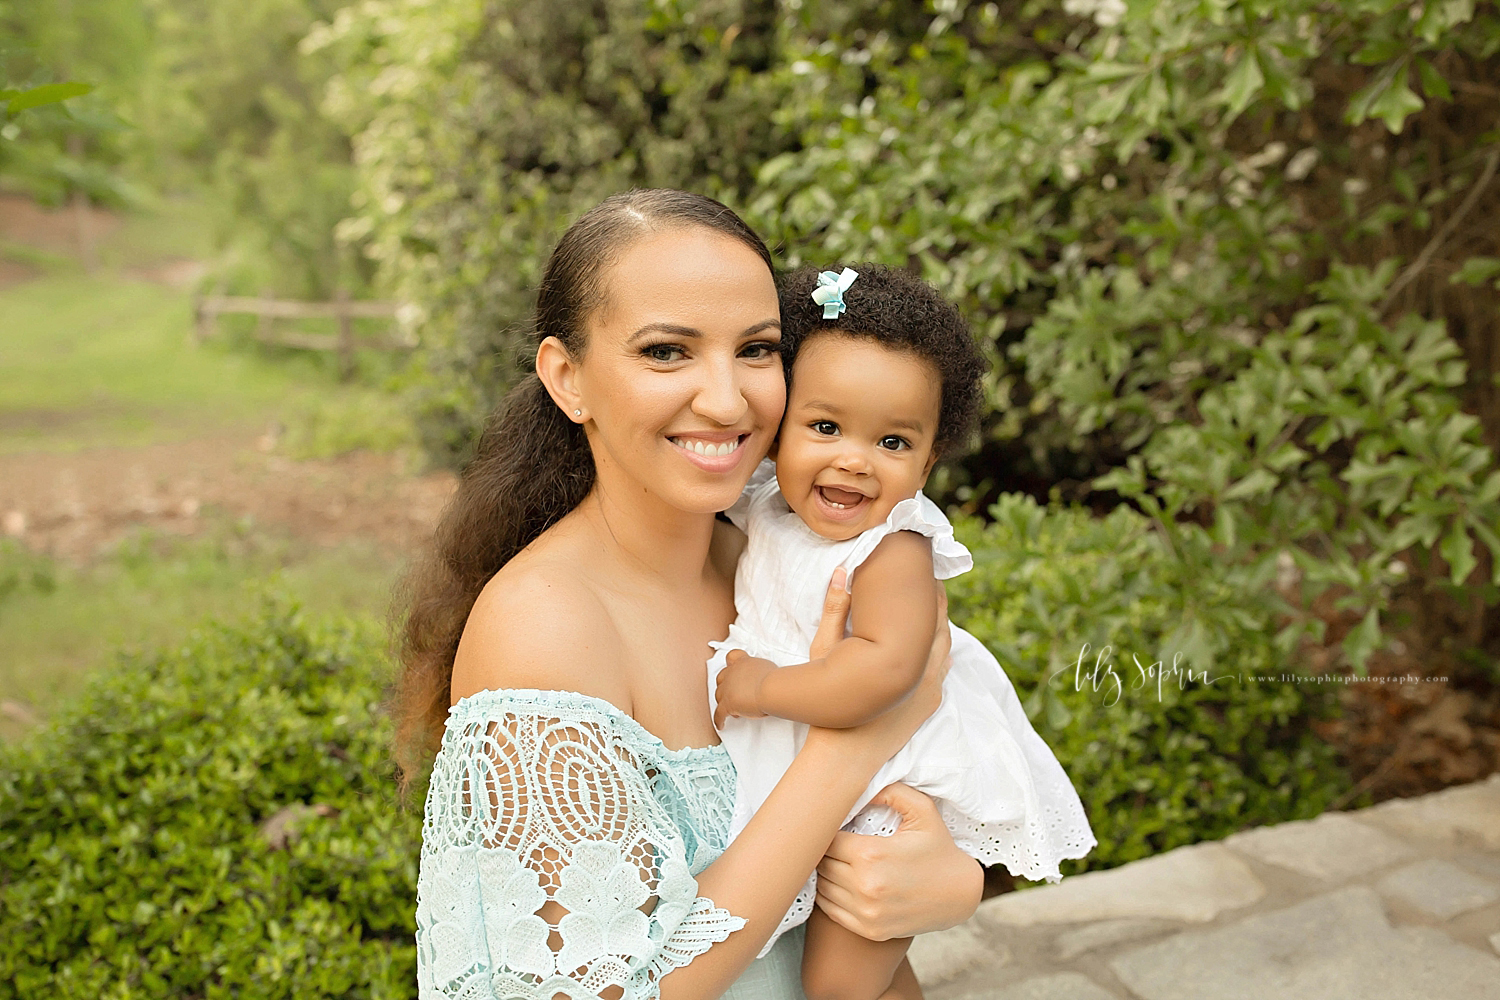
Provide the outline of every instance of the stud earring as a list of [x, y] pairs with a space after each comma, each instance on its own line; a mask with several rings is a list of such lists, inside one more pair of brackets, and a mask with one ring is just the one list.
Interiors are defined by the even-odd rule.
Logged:
[[576, 416], [581, 416], [581, 410], [577, 409], [574, 409], [572, 413]]

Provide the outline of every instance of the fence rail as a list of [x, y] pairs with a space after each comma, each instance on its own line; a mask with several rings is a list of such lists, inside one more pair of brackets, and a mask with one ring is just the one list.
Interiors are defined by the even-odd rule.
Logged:
[[[335, 352], [339, 355], [341, 370], [347, 378], [353, 371], [354, 352], [359, 349], [387, 350], [408, 350], [417, 346], [414, 339], [396, 332], [381, 336], [357, 335], [352, 324], [355, 319], [396, 319], [399, 303], [349, 299], [342, 294], [332, 302], [312, 302], [274, 299], [268, 296], [257, 297], [210, 295], [197, 297], [194, 307], [194, 340], [200, 343], [217, 333], [217, 317], [226, 314], [247, 314], [259, 317], [254, 337], [264, 343], [314, 350]], [[295, 331], [278, 331], [273, 328], [272, 320], [333, 319], [338, 322], [338, 332], [333, 334], [313, 334]]]

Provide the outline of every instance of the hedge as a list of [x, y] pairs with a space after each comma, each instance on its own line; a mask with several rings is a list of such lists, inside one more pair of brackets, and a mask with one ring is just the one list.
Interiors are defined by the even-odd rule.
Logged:
[[415, 979], [413, 906], [420, 827], [417, 812], [397, 809], [387, 747], [389, 731], [377, 708], [387, 667], [372, 629], [311, 626], [283, 608], [242, 626], [206, 629], [178, 649], [103, 670], [80, 699], [27, 741], [0, 749], [0, 948], [0, 998], [234, 997], [246, 1000], [348, 996], [410, 996]]
[[[0, 940], [0, 1000], [47, 995], [57, 1000], [152, 997], [298, 998], [411, 996], [415, 986], [414, 907], [420, 816], [398, 805], [388, 753], [389, 728], [378, 708], [389, 668], [375, 629], [350, 624], [313, 626], [292, 610], [273, 607], [246, 623], [208, 628], [175, 649], [100, 671], [83, 696], [23, 743], [0, 748]], [[993, 521], [959, 520], [959, 537], [975, 551], [977, 568], [950, 583], [953, 618], [992, 648], [1011, 677], [1038, 729], [1063, 762], [1085, 802], [1100, 846], [1065, 872], [1105, 867], [1249, 826], [1316, 815], [1349, 785], [1330, 746], [1316, 738], [1311, 722], [1334, 710], [1331, 686], [1244, 678], [1283, 672], [1272, 603], [1247, 600], [1231, 569], [1187, 579], [1149, 520], [1123, 507], [1105, 518], [1008, 494], [989, 511]], [[1176, 652], [1194, 672], [1187, 683], [1141, 684], [1134, 662], [1171, 664]], [[1086, 642], [1085, 668], [1107, 644], [1121, 690], [1079, 679], [1077, 659]]]

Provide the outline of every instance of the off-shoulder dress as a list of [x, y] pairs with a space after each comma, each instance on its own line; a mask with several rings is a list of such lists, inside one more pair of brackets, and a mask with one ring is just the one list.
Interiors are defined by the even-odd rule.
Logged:
[[[722, 745], [672, 750], [607, 701], [571, 692], [514, 689], [480, 691], [452, 706], [426, 797], [416, 910], [419, 995], [424, 1000], [550, 1000], [558, 996], [654, 1000], [660, 979], [744, 925], [744, 921], [699, 895], [695, 877], [726, 848], [736, 781], [733, 764]], [[800, 943], [788, 937], [753, 965], [724, 996], [733, 1000], [804, 1000], [798, 980]], [[559, 914], [542, 915], [548, 902], [562, 909]]]

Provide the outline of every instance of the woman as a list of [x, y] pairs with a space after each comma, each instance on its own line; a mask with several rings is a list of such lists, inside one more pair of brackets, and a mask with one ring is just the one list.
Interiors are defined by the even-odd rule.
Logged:
[[[789, 935], [766, 959], [751, 963], [814, 866], [821, 872], [819, 906], [854, 932], [879, 940], [952, 925], [970, 915], [981, 894], [981, 870], [953, 844], [926, 798], [896, 785], [885, 796], [905, 819], [891, 839], [838, 834], [839, 825], [864, 786], [938, 704], [948, 629], [936, 627], [928, 676], [908, 700], [866, 726], [816, 731], [747, 829], [725, 850], [734, 773], [712, 727], [705, 682], [709, 640], [724, 638], [733, 617], [732, 580], [743, 536], [715, 516], [735, 501], [776, 434], [786, 397], [778, 350], [779, 316], [769, 252], [750, 228], [718, 202], [678, 191], [637, 191], [607, 199], [569, 228], [549, 260], [537, 298], [537, 374], [517, 387], [488, 428], [437, 533], [434, 557], [413, 575], [404, 639], [400, 734], [419, 748], [447, 723], [428, 795], [418, 906], [419, 979], [423, 997], [796, 998], [799, 939]], [[843, 634], [843, 595], [831, 588], [826, 642]], [[917, 987], [908, 967], [897, 981], [908, 996]]]

